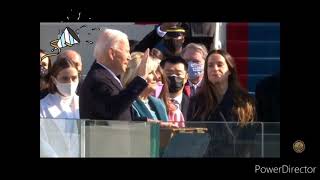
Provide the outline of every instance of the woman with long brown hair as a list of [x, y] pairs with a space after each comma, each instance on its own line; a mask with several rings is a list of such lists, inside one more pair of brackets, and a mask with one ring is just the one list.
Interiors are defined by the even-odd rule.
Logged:
[[255, 119], [255, 104], [252, 98], [245, 89], [242, 88], [237, 77], [236, 64], [230, 54], [224, 50], [212, 50], [208, 55], [205, 62], [204, 81], [198, 93], [190, 101], [188, 113], [188, 121], [224, 121], [239, 122], [241, 126]]
[[[253, 99], [246, 90], [242, 88], [238, 80], [235, 62], [229, 53], [224, 50], [212, 50], [208, 55], [205, 62], [204, 76], [202, 85], [196, 95], [191, 98], [188, 111], [188, 121], [212, 121], [216, 123], [210, 123], [202, 124], [207, 127], [211, 138], [210, 143], [207, 149], [206, 156], [213, 157], [250, 157], [258, 155], [257, 150], [253, 140], [256, 133], [256, 126], [248, 126], [249, 122], [255, 121], [255, 104]], [[223, 122], [225, 123], [217, 123], [218, 122]]]

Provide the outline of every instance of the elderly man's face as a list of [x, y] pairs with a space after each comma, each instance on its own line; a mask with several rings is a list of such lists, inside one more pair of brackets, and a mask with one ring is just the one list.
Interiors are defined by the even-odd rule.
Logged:
[[115, 59], [114, 63], [116, 68], [120, 74], [125, 72], [127, 68], [130, 58], [130, 50], [129, 41], [127, 40], [124, 40], [120, 41], [117, 48], [114, 48], [115, 54], [114, 59]]

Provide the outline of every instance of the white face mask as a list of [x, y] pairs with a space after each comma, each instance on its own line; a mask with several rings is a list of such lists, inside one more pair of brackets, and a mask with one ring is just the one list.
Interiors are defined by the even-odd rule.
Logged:
[[55, 83], [57, 88], [60, 93], [66, 97], [74, 96], [76, 93], [77, 88], [78, 84], [78, 80], [77, 82], [66, 83], [62, 83], [58, 82], [55, 78]]

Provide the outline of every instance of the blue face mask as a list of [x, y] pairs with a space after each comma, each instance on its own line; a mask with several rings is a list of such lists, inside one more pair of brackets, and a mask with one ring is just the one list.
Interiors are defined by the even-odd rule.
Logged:
[[204, 65], [202, 64], [195, 63], [191, 61], [189, 61], [188, 64], [188, 69], [189, 79], [195, 79], [202, 75], [204, 70]]

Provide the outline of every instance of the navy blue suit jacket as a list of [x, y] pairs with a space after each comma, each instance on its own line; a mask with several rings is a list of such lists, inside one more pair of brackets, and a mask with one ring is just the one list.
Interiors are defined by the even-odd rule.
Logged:
[[80, 96], [80, 118], [90, 119], [113, 120], [119, 120], [130, 121], [132, 120], [131, 111], [131, 106], [134, 100], [136, 100], [138, 96], [147, 86], [146, 81], [142, 78], [137, 76], [125, 89], [121, 87], [120, 83], [113, 77], [111, 73], [99, 64], [94, 62], [85, 79], [81, 87]]

